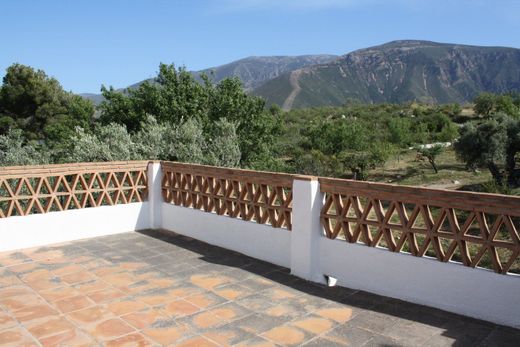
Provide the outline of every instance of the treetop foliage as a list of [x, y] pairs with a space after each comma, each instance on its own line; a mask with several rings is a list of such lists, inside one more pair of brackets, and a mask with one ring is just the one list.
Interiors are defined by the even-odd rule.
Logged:
[[476, 114], [481, 115], [487, 117], [494, 114], [500, 114], [500, 113], [514, 117], [520, 117], [520, 94], [518, 93], [497, 94], [489, 93], [481, 93], [475, 98], [474, 103], [474, 110]]
[[459, 104], [431, 105], [414, 103], [402, 104], [372, 104], [348, 103], [341, 107], [327, 107], [300, 109], [284, 112], [277, 105], [267, 108], [263, 99], [246, 93], [238, 79], [230, 78], [214, 83], [210, 76], [202, 75], [199, 82], [185, 69], [161, 63], [156, 79], [123, 92], [102, 86], [104, 100], [96, 109], [91, 102], [63, 90], [57, 80], [46, 75], [43, 71], [19, 64], [13, 64], [7, 71], [0, 89], [0, 165], [145, 159], [166, 160], [327, 176], [367, 179], [370, 170], [384, 165], [390, 156], [415, 148], [437, 170], [436, 159], [444, 149], [430, 144], [453, 143], [458, 157], [470, 169], [487, 167], [498, 184], [516, 184], [520, 179], [520, 173], [516, 167], [517, 155], [520, 150], [520, 94], [495, 95], [483, 93], [476, 98], [474, 107], [477, 117], [467, 117]]
[[33, 165], [47, 163], [49, 159], [47, 152], [39, 151], [37, 147], [33, 145], [25, 143], [21, 129], [11, 129], [6, 134], [0, 135], [0, 166]]
[[33, 162], [20, 157], [38, 152], [47, 153], [44, 161], [57, 162], [98, 161], [141, 159], [175, 160], [214, 165], [233, 166], [265, 167], [272, 159], [271, 152], [275, 136], [279, 131], [275, 113], [264, 108], [264, 100], [246, 94], [237, 78], [224, 80], [215, 85], [204, 75], [202, 84], [198, 82], [183, 68], [176, 69], [173, 65], [160, 64], [158, 76], [153, 83], [146, 82], [134, 90], [120, 92], [113, 89], [102, 87], [105, 100], [99, 107], [100, 118], [94, 118], [94, 107], [92, 103], [78, 96], [64, 91], [56, 79], [50, 78], [42, 71], [15, 63], [7, 71], [0, 93], [0, 133], [3, 142], [13, 146], [5, 145], [1, 165], [16, 163], [15, 157], [20, 163]]
[[459, 158], [470, 168], [485, 167], [490, 171], [495, 181], [498, 185], [509, 184], [517, 184], [520, 178], [520, 173], [516, 166], [516, 157], [518, 152], [520, 152], [520, 120], [512, 118], [508, 116], [500, 115], [487, 120], [479, 124], [467, 123], [461, 130], [461, 135], [454, 146], [456, 152]]
[[25, 137], [30, 140], [39, 140], [58, 141], [70, 134], [77, 125], [87, 129], [91, 126], [92, 117], [94, 113], [94, 106], [91, 102], [64, 90], [56, 79], [48, 77], [43, 71], [19, 64], [14, 64], [7, 69], [0, 92], [0, 134], [5, 134], [10, 129], [21, 129]]
[[103, 87], [102, 90], [105, 100], [100, 106], [101, 114], [100, 121], [104, 124], [115, 123], [125, 125], [130, 133], [134, 133], [140, 130], [143, 123], [151, 114], [159, 124], [182, 124], [190, 120], [195, 120], [202, 128], [202, 133], [208, 136], [220, 128], [215, 125], [223, 119], [234, 124], [238, 139], [241, 156], [240, 164], [246, 166], [255, 166], [255, 159], [263, 152], [269, 152], [273, 140], [278, 131], [277, 122], [273, 114], [265, 110], [265, 103], [263, 99], [246, 94], [239, 80], [235, 78], [225, 79], [216, 84], [212, 84], [208, 76], [202, 76], [203, 82], [199, 83], [185, 68], [176, 69], [173, 65], [160, 64], [158, 77], [152, 82], [145, 82], [134, 90], [128, 90], [124, 93]]

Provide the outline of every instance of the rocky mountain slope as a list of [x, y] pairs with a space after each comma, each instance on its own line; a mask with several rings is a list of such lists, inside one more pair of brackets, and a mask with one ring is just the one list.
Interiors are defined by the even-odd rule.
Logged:
[[431, 103], [469, 102], [479, 93], [485, 91], [500, 93], [520, 90], [520, 49], [501, 47], [485, 47], [438, 43], [426, 41], [404, 40], [355, 51], [340, 57], [332, 62], [306, 67], [289, 72], [266, 82], [253, 92], [257, 95], [265, 97], [269, 103], [276, 103], [286, 108], [319, 106], [326, 105], [340, 105], [352, 100], [369, 103], [417, 101]]

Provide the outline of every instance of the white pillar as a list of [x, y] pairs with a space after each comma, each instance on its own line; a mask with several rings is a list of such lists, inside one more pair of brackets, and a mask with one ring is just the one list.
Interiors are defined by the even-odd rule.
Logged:
[[319, 188], [319, 182], [314, 178], [304, 177], [308, 180], [298, 179], [293, 180], [292, 228], [291, 235], [291, 273], [296, 276], [312, 281], [321, 283], [325, 283], [325, 279], [319, 270], [319, 241], [323, 234], [320, 219], [320, 214], [324, 198]]
[[160, 229], [162, 226], [162, 191], [161, 187], [162, 175], [161, 165], [160, 162], [150, 162], [148, 165], [148, 199], [149, 205], [150, 227], [152, 229]]

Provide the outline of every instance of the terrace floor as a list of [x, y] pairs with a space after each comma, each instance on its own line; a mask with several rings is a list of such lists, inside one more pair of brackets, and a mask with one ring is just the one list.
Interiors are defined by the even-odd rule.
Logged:
[[307, 282], [290, 275], [287, 270], [246, 256], [171, 233], [149, 231], [142, 233], [128, 233], [9, 253], [0, 254], [0, 345], [26, 346], [75, 346], [86, 345], [127, 346], [167, 345], [202, 346], [263, 346], [286, 345], [329, 346], [520, 346], [520, 331], [414, 304], [340, 287], [326, 287]]

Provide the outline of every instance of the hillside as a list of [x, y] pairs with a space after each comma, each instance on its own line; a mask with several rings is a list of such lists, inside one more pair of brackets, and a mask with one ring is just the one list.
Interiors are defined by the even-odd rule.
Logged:
[[104, 97], [100, 94], [90, 93], [81, 93], [79, 95], [86, 99], [93, 101], [96, 105], [103, 101]]
[[243, 83], [246, 90], [251, 90], [258, 87], [268, 80], [275, 78], [285, 73], [305, 67], [319, 64], [328, 63], [336, 59], [338, 56], [330, 55], [305, 55], [301, 56], [276, 56], [254, 57], [249, 57], [224, 65], [200, 71], [196, 73], [197, 75], [201, 73], [212, 74], [216, 82], [229, 77], [238, 77]]
[[328, 105], [340, 105], [351, 100], [368, 103], [419, 101], [429, 103], [469, 102], [479, 93], [485, 91], [498, 93], [520, 90], [520, 49], [500, 47], [484, 47], [437, 43], [426, 41], [405, 40], [392, 42], [382, 45], [352, 52], [343, 56], [332, 62], [306, 67], [299, 70], [290, 72], [268, 81], [254, 91], [254, 94], [265, 97], [269, 103], [277, 103], [287, 109], [292, 108]]
[[[229, 77], [238, 77], [243, 83], [246, 90], [250, 91], [258, 87], [268, 80], [275, 78], [285, 73], [308, 66], [331, 62], [337, 58], [337, 56], [331, 55], [305, 55], [301, 56], [255, 56], [242, 59], [223, 65], [214, 67], [199, 71], [191, 72], [198, 80], [201, 73], [205, 73], [217, 82]], [[98, 103], [104, 98], [99, 94], [80, 94], [84, 97]], [[145, 81], [141, 81], [126, 87], [129, 88], [136, 88]]]

